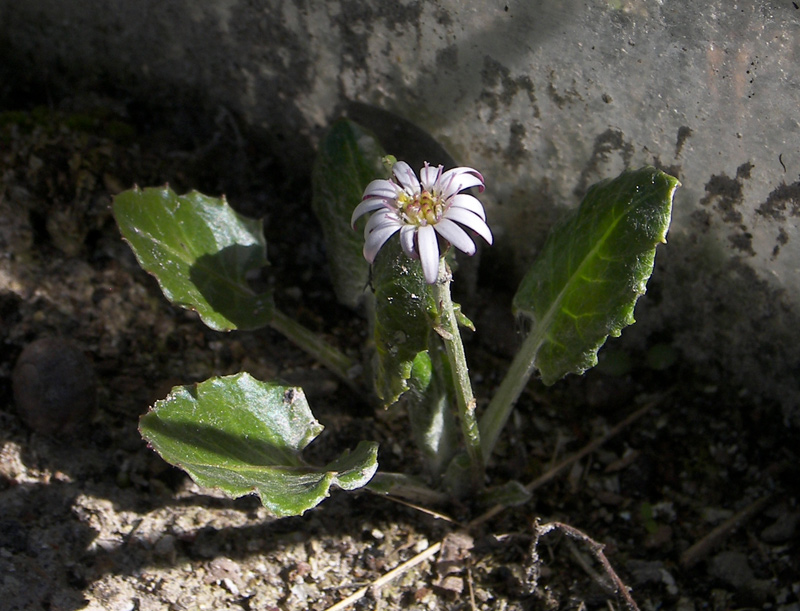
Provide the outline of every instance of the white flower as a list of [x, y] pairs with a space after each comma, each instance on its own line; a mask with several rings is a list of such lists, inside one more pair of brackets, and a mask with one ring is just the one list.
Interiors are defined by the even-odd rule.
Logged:
[[420, 259], [426, 283], [433, 284], [437, 281], [440, 253], [437, 234], [468, 255], [475, 254], [476, 247], [471, 237], [461, 226], [471, 229], [491, 244], [493, 240], [482, 205], [475, 197], [460, 192], [466, 189], [477, 186], [481, 192], [485, 189], [482, 175], [472, 168], [460, 167], [443, 172], [443, 166], [432, 167], [426, 162], [418, 178], [407, 163], [398, 160], [392, 167], [392, 180], [374, 180], [367, 186], [361, 203], [355, 208], [351, 220], [353, 227], [358, 217], [374, 211], [365, 228], [364, 257], [372, 264], [377, 253], [390, 237], [399, 231], [402, 249], [410, 257]]

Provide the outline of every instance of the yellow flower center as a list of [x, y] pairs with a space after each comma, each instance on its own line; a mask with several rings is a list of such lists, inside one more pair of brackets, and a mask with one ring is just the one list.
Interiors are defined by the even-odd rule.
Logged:
[[440, 198], [424, 190], [413, 198], [402, 192], [398, 198], [398, 207], [407, 222], [418, 226], [432, 224], [436, 224], [441, 218], [444, 211], [442, 202]]

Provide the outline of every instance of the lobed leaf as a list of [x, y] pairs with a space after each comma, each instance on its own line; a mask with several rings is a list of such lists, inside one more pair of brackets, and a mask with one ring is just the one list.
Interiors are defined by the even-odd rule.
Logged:
[[369, 266], [362, 253], [364, 241], [363, 232], [366, 218], [359, 219], [355, 232], [349, 222], [355, 206], [361, 201], [365, 187], [374, 179], [382, 177], [386, 174], [380, 159], [385, 155], [375, 136], [349, 119], [342, 119], [333, 124], [320, 144], [313, 168], [312, 182], [313, 188], [312, 207], [321, 224], [327, 249], [332, 281], [338, 300], [353, 309], [362, 301], [369, 281]]
[[212, 378], [194, 386], [175, 387], [165, 399], [157, 402], [140, 420], [140, 433], [167, 462], [183, 469], [199, 484], [206, 487], [217, 487], [233, 498], [256, 492], [265, 507], [276, 516], [300, 515], [326, 498], [332, 485], [351, 491], [367, 484], [377, 469], [377, 443], [362, 441], [352, 453], [347, 452], [324, 467], [310, 466], [303, 460], [301, 452], [323, 429], [311, 413], [302, 389], [261, 382], [246, 373], [231, 376]]
[[223, 199], [209, 197], [194, 191], [180, 197], [168, 187], [127, 190], [114, 198], [113, 213], [123, 236], [133, 250], [141, 266], [155, 277], [168, 300], [181, 307], [196, 310], [205, 324], [214, 330], [253, 329], [265, 326], [272, 317], [273, 303], [271, 293], [256, 294], [247, 283], [246, 273], [267, 265], [265, 240], [261, 221], [246, 218], [236, 213]]
[[656, 245], [665, 241], [670, 222], [673, 194], [679, 183], [677, 179], [650, 166], [636, 171], [627, 171], [615, 179], [603, 181], [591, 187], [577, 210], [553, 229], [536, 261], [522, 281], [514, 298], [515, 310], [533, 320], [532, 331], [542, 337], [534, 362], [545, 384], [551, 384], [569, 373], [581, 373], [597, 364], [597, 352], [609, 335], [618, 337], [624, 327], [634, 322], [633, 312], [636, 301], [646, 291], [646, 284], [653, 270]]

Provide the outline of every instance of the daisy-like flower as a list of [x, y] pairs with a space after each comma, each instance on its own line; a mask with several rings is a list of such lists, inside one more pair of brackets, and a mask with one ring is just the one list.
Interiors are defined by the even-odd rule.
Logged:
[[374, 180], [367, 186], [361, 203], [355, 208], [351, 220], [353, 227], [358, 218], [365, 214], [375, 212], [365, 226], [364, 256], [371, 264], [381, 247], [398, 231], [403, 251], [410, 257], [420, 259], [426, 283], [433, 284], [437, 281], [440, 252], [438, 235], [452, 245], [469, 255], [475, 254], [476, 247], [472, 238], [462, 227], [471, 229], [491, 244], [493, 239], [487, 223], [483, 206], [475, 197], [461, 192], [476, 185], [481, 192], [485, 189], [482, 175], [472, 168], [460, 167], [443, 172], [443, 166], [433, 167], [426, 162], [420, 173], [419, 179], [407, 163], [399, 161], [392, 166], [392, 180]]

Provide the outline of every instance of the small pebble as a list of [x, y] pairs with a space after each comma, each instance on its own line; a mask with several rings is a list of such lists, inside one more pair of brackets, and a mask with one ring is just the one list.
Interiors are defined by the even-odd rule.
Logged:
[[800, 513], [789, 513], [787, 512], [779, 517], [773, 524], [765, 528], [761, 534], [761, 539], [767, 543], [774, 544], [786, 542], [792, 539], [797, 531], [798, 524], [800, 524]]
[[370, 533], [374, 539], [379, 540], [381, 540], [385, 538], [384, 534], [381, 530], [377, 528], [373, 528]]
[[93, 366], [85, 355], [71, 343], [59, 338], [41, 338], [26, 346], [19, 357], [12, 375], [12, 383], [17, 412], [25, 424], [33, 430], [43, 435], [56, 435], [73, 432], [90, 419], [96, 403], [96, 382]]
[[154, 548], [154, 552], [156, 555], [174, 562], [177, 553], [176, 548], [176, 537], [170, 534], [166, 534], [158, 540]]
[[747, 557], [744, 553], [731, 551], [726, 551], [718, 554], [712, 559], [709, 568], [709, 572], [712, 576], [737, 589], [745, 587], [753, 581], [754, 575], [748, 561]]

